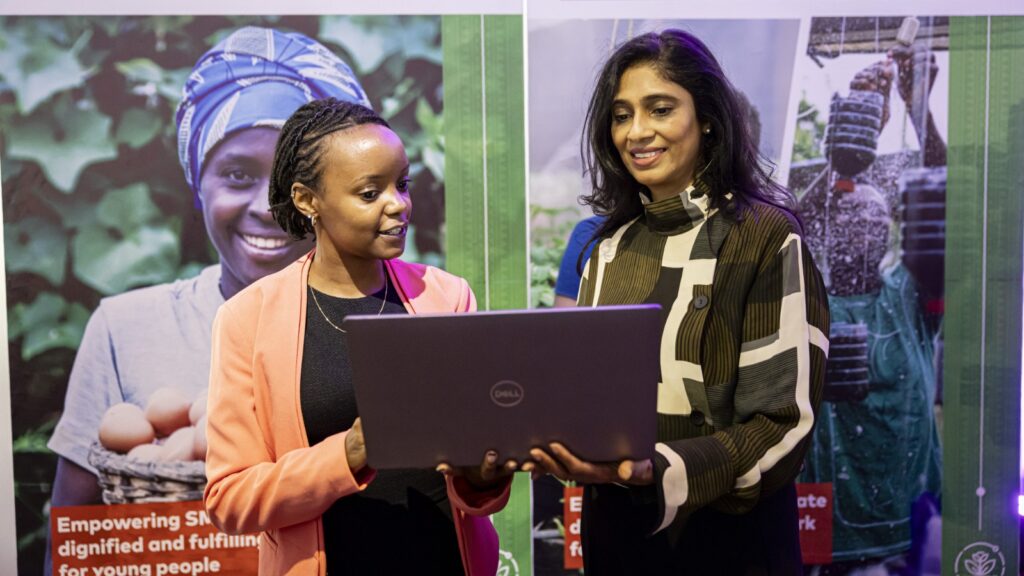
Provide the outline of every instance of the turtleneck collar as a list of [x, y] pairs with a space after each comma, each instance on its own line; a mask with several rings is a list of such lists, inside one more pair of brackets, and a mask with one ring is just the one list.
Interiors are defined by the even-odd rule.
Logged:
[[710, 207], [710, 191], [703, 181], [699, 180], [685, 190], [676, 195], [657, 201], [652, 201], [644, 191], [640, 193], [641, 201], [644, 206], [644, 218], [649, 229], [656, 234], [665, 235], [672, 235], [685, 232], [700, 224], [713, 214], [715, 210]]

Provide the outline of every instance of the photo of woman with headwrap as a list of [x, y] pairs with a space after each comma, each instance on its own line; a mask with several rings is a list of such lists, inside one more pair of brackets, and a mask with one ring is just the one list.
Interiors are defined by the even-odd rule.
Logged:
[[209, 376], [210, 330], [216, 310], [224, 301], [255, 280], [280, 269], [309, 250], [312, 242], [292, 240], [275, 225], [267, 203], [267, 186], [279, 128], [295, 109], [314, 99], [328, 97], [369, 104], [351, 69], [322, 45], [301, 34], [251, 27], [234, 32], [199, 59], [186, 84], [176, 117], [180, 161], [220, 261], [193, 278], [137, 290], [104, 299], [90, 319], [71, 374], [63, 414], [48, 445], [59, 457], [51, 505], [62, 506], [100, 502], [100, 489], [87, 458], [106, 409], [122, 401], [144, 407], [153, 392], [164, 387], [179, 390], [190, 400], [205, 392]]
[[[385, 118], [407, 145], [412, 185], [417, 192], [417, 214], [409, 224], [407, 259], [443, 266], [444, 168], [441, 15], [170, 16], [72, 16], [54, 15], [0, 18], [0, 92], [0, 125], [10, 390], [15, 506], [19, 574], [43, 572], [51, 522], [76, 504], [187, 501], [182, 508], [199, 509], [205, 477], [199, 418], [170, 418], [183, 434], [174, 437], [176, 450], [167, 451], [169, 425], [161, 429], [146, 421], [145, 406], [191, 405], [193, 417], [201, 414], [209, 378], [210, 331], [216, 309], [229, 297], [257, 279], [282, 268], [310, 250], [313, 242], [289, 240], [272, 222], [266, 196], [274, 146], [282, 124], [301, 104], [328, 97], [369, 106]], [[151, 435], [130, 458], [125, 431], [151, 425]], [[107, 418], [114, 426], [102, 427], [103, 417], [115, 407], [131, 408], [129, 418]], [[101, 430], [113, 433], [115, 446], [104, 445]], [[195, 435], [192, 451], [183, 444], [187, 431]]]

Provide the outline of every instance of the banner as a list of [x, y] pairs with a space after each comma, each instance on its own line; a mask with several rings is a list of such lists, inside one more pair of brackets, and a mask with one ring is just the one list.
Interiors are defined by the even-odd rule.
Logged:
[[[796, 195], [807, 240], [828, 284], [833, 325], [825, 395], [798, 490], [801, 495], [800, 524], [807, 574], [977, 572], [992, 560], [1011, 571], [1015, 563], [1017, 471], [993, 463], [997, 453], [1008, 463], [1019, 460], [1011, 434], [1019, 434], [1021, 244], [1017, 225], [997, 224], [1021, 217], [1020, 196], [1004, 157], [1021, 146], [1018, 111], [1022, 93], [1012, 18], [955, 18], [901, 13], [864, 3], [852, 14], [814, 13], [794, 4], [769, 9], [774, 14], [802, 16], [800, 20], [714, 20], [726, 7], [687, 7], [687, 20], [671, 20], [675, 6], [665, 3], [625, 4], [584, 2], [539, 4], [529, 22], [531, 306], [573, 305], [581, 254], [600, 221], [576, 201], [591, 188], [579, 160], [584, 111], [599, 67], [617, 45], [647, 31], [679, 26], [705, 41], [756, 114], [761, 150], [778, 168], [775, 176]], [[545, 546], [565, 546], [562, 507], [544, 503], [562, 495], [545, 478], [535, 483], [537, 574], [563, 574], [559, 559], [546, 559]], [[945, 310], [961, 310], [955, 349], [973, 352], [947, 357]], [[944, 415], [957, 414], [957, 428], [947, 428], [945, 459], [941, 443]], [[977, 323], [997, 300], [1007, 313]], [[955, 493], [944, 489], [943, 469], [961, 486]], [[987, 293], [978, 294], [976, 283], [988, 274]], [[764, 5], [740, 8], [763, 18]], [[985, 344], [998, 333], [1000, 353]], [[953, 250], [963, 262], [946, 264]], [[564, 50], [566, 37], [573, 37], [573, 51]], [[978, 466], [962, 469], [965, 458]], [[966, 436], [954, 430], [979, 429]], [[777, 89], [783, 102], [771, 99]]]
[[[445, 123], [446, 98], [458, 99], [460, 89], [479, 96], [485, 76], [480, 69], [453, 82], [444, 55], [490, 66], [495, 99], [521, 93], [522, 82], [508, 72], [522, 69], [519, 16], [489, 16], [489, 41], [459, 44], [447, 16], [179, 16], [25, 16], [0, 19], [0, 77], [5, 253], [11, 393], [15, 485], [19, 574], [60, 572], [69, 574], [87, 565], [101, 571], [135, 552], [139, 541], [150, 555], [149, 535], [90, 529], [89, 539], [47, 529], [99, 517], [145, 515], [151, 502], [175, 502], [166, 514], [200, 510], [204, 483], [202, 417], [209, 366], [210, 324], [219, 304], [250, 282], [287, 264], [312, 247], [309, 242], [287, 242], [267, 211], [266, 190], [274, 139], [260, 141], [290, 114], [235, 132], [216, 148], [178, 149], [188, 108], [175, 117], [189, 81], [198, 93], [217, 71], [216, 64], [194, 69], [203, 53], [224, 40], [228, 53], [293, 54], [292, 68], [327, 66], [337, 56], [341, 69], [318, 69], [289, 81], [329, 95], [366, 100], [402, 138], [408, 157], [415, 208], [403, 259], [444, 267], [449, 253], [458, 263], [463, 245], [478, 245], [478, 232], [463, 238], [454, 219], [446, 239], [446, 213], [461, 204], [446, 204], [445, 141], [460, 147], [457, 119]], [[140, 556], [133, 560], [139, 571], [255, 573], [255, 539], [243, 539], [229, 551], [213, 545], [201, 556], [171, 553], [161, 560]], [[521, 109], [492, 104], [491, 138], [505, 145], [502, 133], [521, 134]], [[509, 504], [502, 542], [514, 542], [517, 526], [529, 527], [528, 487]], [[255, 110], [274, 109], [275, 102], [256, 100], [260, 75], [234, 99]], [[500, 197], [523, 198], [522, 185], [497, 174], [510, 189], [491, 184]], [[225, 185], [204, 189], [206, 171], [194, 159], [205, 158]], [[525, 295], [525, 270], [509, 270], [523, 278], [504, 283]], [[199, 545], [205, 540], [164, 534], [176, 544]], [[529, 546], [514, 556], [529, 574]], [[218, 165], [217, 152], [230, 149], [234, 159]], [[455, 199], [466, 193], [460, 181], [454, 185]], [[477, 31], [482, 31], [481, 17], [468, 17]], [[473, 282], [482, 303], [488, 292]], [[503, 148], [497, 152], [505, 160], [515, 150]], [[79, 550], [99, 550], [80, 559]]]
[[831, 564], [833, 560], [832, 542], [833, 522], [833, 495], [832, 484], [828, 483], [813, 484], [809, 483], [802, 483], [797, 486], [797, 503], [799, 520], [800, 542], [804, 565], [824, 565]]
[[259, 538], [255, 535], [227, 535], [215, 529], [200, 501], [101, 506], [73, 506], [53, 508], [51, 519], [55, 574], [69, 576], [156, 576], [217, 574], [245, 576], [257, 573], [256, 555], [251, 553]]
[[[942, 406], [941, 367], [945, 220], [949, 47], [948, 17], [910, 17], [812, 18], [804, 56], [799, 61], [797, 84], [800, 95], [788, 185], [797, 196], [807, 241], [828, 286], [832, 327], [824, 398], [801, 479], [816, 486], [831, 485], [831, 562], [804, 551], [810, 561], [847, 569], [872, 567], [921, 573], [925, 559], [938, 557], [938, 542], [928, 542], [927, 522], [938, 522], [936, 506], [941, 486], [941, 454], [938, 435]], [[914, 509], [927, 516], [914, 523]]]
[[1019, 513], [1020, 473], [1012, 467], [1020, 461], [1020, 408], [1021, 390], [1022, 278], [1024, 270], [1024, 232], [1020, 225], [1024, 204], [1024, 75], [1024, 17], [954, 17], [950, 23], [950, 134], [947, 263], [945, 273], [947, 296], [946, 352], [944, 366], [946, 381], [942, 551], [943, 573], [956, 575], [1016, 573], [1019, 565], [1020, 518]]
[[[447, 106], [459, 112], [446, 116], [446, 171], [448, 178], [446, 201], [447, 269], [468, 279], [481, 310], [525, 308], [527, 300], [527, 253], [525, 205], [525, 161], [522, 20], [519, 16], [444, 16], [443, 41], [446, 61], [444, 79]], [[492, 518], [500, 535], [499, 572], [504, 576], [533, 574], [531, 536], [531, 488], [527, 474], [518, 473], [514, 481], [509, 506]]]
[[579, 486], [565, 486], [563, 500], [563, 506], [564, 550], [563, 567], [568, 570], [578, 570], [583, 568], [583, 558], [581, 529], [582, 523], [583, 488]]
[[[0, 182], [3, 198], [6, 366], [0, 420], [11, 414], [0, 440], [11, 476], [0, 483], [13, 533], [0, 532], [20, 575], [110, 571], [117, 561], [136, 574], [255, 573], [255, 539], [232, 540], [205, 523], [187, 527], [191, 513], [201, 514], [205, 476], [200, 435], [213, 313], [224, 299], [312, 245], [281, 243], [252, 190], [265, 185], [269, 162], [255, 153], [278, 124], [257, 125], [241, 142], [249, 164], [220, 171], [225, 183], [202, 203], [187, 168], [196, 156], [179, 154], [177, 106], [202, 54], [246, 26], [303, 35], [342, 61], [374, 109], [396, 129], [409, 155], [415, 206], [405, 259], [441, 266], [469, 280], [482, 310], [573, 305], [580, 253], [600, 221], [577, 201], [591, 186], [579, 160], [583, 116], [599, 67], [618, 44], [645, 32], [680, 26], [705, 40], [742, 96], [748, 123], [779, 182], [794, 192], [809, 246], [828, 283], [832, 324], [826, 391], [797, 488], [805, 573], [997, 574], [1013, 572], [1018, 562], [1022, 271], [1021, 200], [1024, 92], [1020, 7], [993, 0], [888, 3], [870, 0], [851, 6], [772, 5], [739, 0], [685, 7], [674, 1], [543, 0], [472, 5], [456, 0], [327, 6], [316, 0], [298, 0], [275, 15], [240, 15], [245, 3], [188, 1], [137, 16], [138, 7], [118, 0], [96, 4], [53, 1], [5, 7], [0, 18]], [[584, 570], [571, 492], [551, 476], [532, 482], [519, 473], [508, 508], [492, 518], [501, 535], [501, 574], [573, 574]], [[529, 21], [516, 13], [528, 4]], [[0, 565], [15, 565], [6, 551]]]

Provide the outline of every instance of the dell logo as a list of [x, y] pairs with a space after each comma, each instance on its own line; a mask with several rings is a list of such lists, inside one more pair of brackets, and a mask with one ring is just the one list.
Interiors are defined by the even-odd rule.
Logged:
[[504, 380], [498, 382], [491, 388], [490, 393], [491, 400], [500, 407], [513, 407], [521, 403], [524, 395], [524, 391], [521, 385], [511, 380]]

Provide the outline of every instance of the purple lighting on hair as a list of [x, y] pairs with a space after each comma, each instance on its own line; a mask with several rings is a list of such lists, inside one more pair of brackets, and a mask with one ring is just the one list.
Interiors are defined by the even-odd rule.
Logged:
[[1024, 516], [1024, 495], [1019, 495], [1018, 498], [1018, 513], [1020, 516]]

